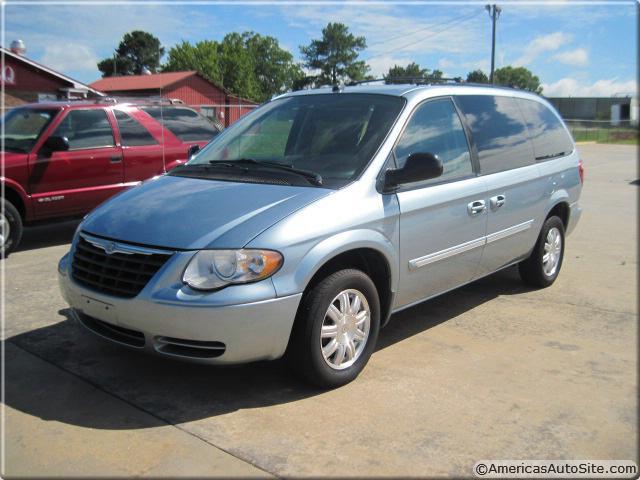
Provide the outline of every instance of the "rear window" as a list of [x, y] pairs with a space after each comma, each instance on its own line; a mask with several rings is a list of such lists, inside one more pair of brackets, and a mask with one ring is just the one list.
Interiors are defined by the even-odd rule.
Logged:
[[544, 160], [559, 157], [571, 153], [573, 149], [573, 142], [557, 116], [546, 106], [539, 102], [525, 99], [518, 99], [518, 103], [523, 113], [524, 117], [533, 146], [536, 160]]
[[157, 142], [144, 126], [126, 113], [118, 110], [114, 110], [117, 121], [122, 143], [125, 146], [136, 146], [155, 145]]
[[457, 96], [459, 103], [471, 130], [478, 152], [481, 170], [484, 175], [534, 164], [534, 157], [525, 122], [515, 98], [499, 96], [481, 95]]
[[220, 132], [207, 120], [192, 109], [176, 107], [166, 107], [154, 106], [152, 107], [142, 107], [142, 109], [160, 123], [183, 142], [198, 141], [209, 141]]

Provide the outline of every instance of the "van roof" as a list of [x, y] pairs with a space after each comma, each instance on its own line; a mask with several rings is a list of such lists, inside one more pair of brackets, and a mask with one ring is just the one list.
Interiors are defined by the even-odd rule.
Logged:
[[[451, 94], [455, 91], [485, 95], [503, 95], [541, 98], [537, 94], [527, 91], [509, 87], [484, 84], [466, 83], [439, 83], [418, 85], [414, 84], [372, 84], [346, 85], [339, 90], [340, 93], [360, 93], [379, 94], [395, 96], [405, 96], [411, 92], [429, 92], [436, 93]], [[337, 90], [331, 86], [326, 86], [318, 88], [302, 90], [286, 93], [276, 98], [292, 96], [337, 93]]]

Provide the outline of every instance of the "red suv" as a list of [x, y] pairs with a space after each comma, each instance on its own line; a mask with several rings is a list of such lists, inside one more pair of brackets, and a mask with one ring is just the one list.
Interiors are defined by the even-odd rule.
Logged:
[[37, 221], [85, 214], [107, 198], [146, 179], [165, 172], [187, 160], [189, 150], [200, 148], [219, 133], [219, 129], [193, 109], [172, 102], [144, 103], [109, 103], [104, 101], [100, 103], [76, 102], [31, 104], [12, 109], [2, 120], [4, 131], [2, 161], [4, 165], [4, 176], [0, 177], [4, 190], [2, 198], [4, 215], [0, 215], [0, 253], [6, 254], [16, 247], [22, 235], [22, 226]]

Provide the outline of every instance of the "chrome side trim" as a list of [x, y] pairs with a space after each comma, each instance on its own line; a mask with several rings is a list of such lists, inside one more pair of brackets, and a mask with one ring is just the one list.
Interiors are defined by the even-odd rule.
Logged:
[[108, 254], [118, 253], [125, 254], [141, 254], [145, 255], [160, 254], [169, 256], [173, 254], [173, 251], [149, 248], [131, 245], [92, 236], [83, 232], [82, 231], [79, 235], [93, 245], [104, 250]]
[[532, 219], [525, 222], [491, 234], [486, 237], [486, 243], [491, 243], [496, 241], [527, 230], [530, 228], [534, 221], [533, 219]]
[[456, 246], [414, 259], [409, 261], [409, 268], [413, 270], [438, 261], [481, 247], [485, 244], [487, 238], [483, 237]]
[[484, 246], [486, 244], [494, 242], [527, 230], [532, 226], [534, 219], [532, 219], [522, 223], [494, 233], [484, 237], [473, 240], [439, 251], [415, 259], [409, 260], [409, 269], [414, 270], [429, 264]]

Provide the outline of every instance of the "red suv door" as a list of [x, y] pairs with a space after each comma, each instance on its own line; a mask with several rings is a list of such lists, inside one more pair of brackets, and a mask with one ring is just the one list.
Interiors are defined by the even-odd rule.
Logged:
[[123, 188], [123, 165], [121, 148], [116, 144], [113, 132], [113, 119], [104, 108], [67, 109], [50, 136], [67, 137], [70, 150], [64, 151], [49, 152], [41, 146], [46, 140], [44, 138], [38, 151], [31, 156], [30, 163], [29, 182], [35, 214], [38, 218], [85, 213]]
[[139, 115], [145, 115], [137, 109], [123, 107], [112, 110], [116, 118], [124, 160], [124, 182], [142, 181], [157, 175], [165, 172], [164, 159], [163, 134], [156, 131], [154, 136], [140, 120]]

